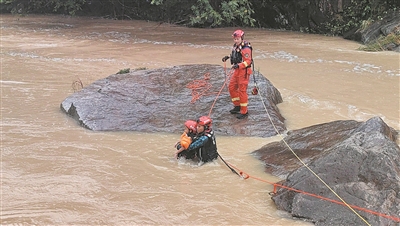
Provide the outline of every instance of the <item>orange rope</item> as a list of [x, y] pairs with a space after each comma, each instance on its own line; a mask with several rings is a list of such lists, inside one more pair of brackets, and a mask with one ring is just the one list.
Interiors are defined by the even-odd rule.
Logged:
[[227, 83], [230, 77], [233, 73], [233, 70], [230, 70], [229, 74], [227, 74], [226, 69], [226, 67], [224, 67], [226, 76], [224, 83], [219, 91], [220, 92], [207, 92], [211, 89], [212, 85], [213, 84], [209, 83], [210, 77], [210, 73], [208, 73], [204, 74], [204, 79], [202, 80], [195, 80], [189, 83], [186, 87], [192, 90], [191, 92], [192, 96], [191, 102], [189, 103], [194, 103], [198, 100], [203, 96], [210, 95], [215, 95], [216, 93], [216, 98], [215, 98], [213, 103], [211, 106], [208, 116], [211, 117], [211, 113], [217, 100], [223, 89]]
[[[213, 104], [211, 106], [208, 116], [211, 117], [211, 115], [212, 109], [213, 109], [217, 99], [218, 99], [218, 97], [221, 93], [223, 89], [227, 83], [230, 77], [233, 73], [233, 70], [231, 70], [229, 74], [229, 75], [226, 76], [225, 81], [218, 93], [216, 98], [214, 100]], [[226, 73], [226, 67], [225, 69], [225, 75]]]
[[211, 95], [206, 93], [212, 86], [208, 81], [210, 78], [210, 73], [206, 73], [205, 75], [204, 73], [204, 79], [202, 80], [195, 80], [188, 84], [186, 87], [192, 90], [192, 98], [191, 103], [195, 103], [196, 101], [200, 99], [200, 97], [206, 95]]
[[[275, 183], [264, 180], [250, 175], [246, 173], [229, 163], [228, 163], [231, 167], [239, 171], [239, 175], [244, 179], [252, 178], [269, 184], [273, 185], [273, 193], [276, 193], [278, 187], [317, 198], [344, 206], [349, 206], [352, 208], [392, 220], [396, 222], [400, 222], [400, 218], [388, 215], [354, 205], [349, 205], [341, 201], [336, 200], [328, 198], [301, 190]], [[207, 81], [210, 80], [210, 73], [206, 73], [203, 80], [195, 80], [187, 85], [187, 89], [188, 88], [192, 90], [192, 98], [191, 103], [195, 103], [202, 96], [216, 94], [214, 93], [206, 93], [211, 89], [212, 85]], [[227, 73], [226, 68], [226, 63], [224, 63], [224, 67], [226, 78], [224, 83], [218, 93], [210, 109], [208, 116], [210, 117], [213, 108], [218, 98], [230, 77], [233, 73], [233, 70], [230, 70], [229, 74]]]
[[[311, 193], [297, 189], [279, 184], [267, 181], [250, 175], [246, 173], [229, 163], [228, 163], [231, 167], [239, 171], [239, 175], [244, 179], [252, 178], [269, 184], [273, 185], [273, 193], [276, 193], [278, 187], [317, 198], [344, 206], [349, 206], [352, 208], [385, 218], [390, 219], [396, 222], [400, 222], [400, 218], [388, 215], [357, 206], [353, 205], [349, 205], [341, 201], [335, 200]], [[203, 80], [195, 80], [187, 85], [187, 89], [188, 88], [192, 90], [192, 98], [191, 103], [195, 103], [202, 96], [216, 94], [214, 93], [206, 93], [211, 89], [212, 85], [208, 81], [210, 78], [210, 73], [206, 73]], [[211, 113], [216, 101], [218, 98], [230, 77], [233, 73], [233, 70], [230, 70], [229, 74], [227, 73], [226, 68], [226, 64], [224, 61], [224, 67], [226, 78], [224, 83], [218, 93], [210, 109], [208, 116], [210, 117]]]
[[[290, 187], [275, 183], [252, 176], [242, 171], [236, 167], [229, 163], [228, 163], [231, 167], [239, 171], [239, 173], [242, 177], [244, 179], [252, 178], [269, 184], [273, 185], [273, 193], [275, 194], [278, 187], [289, 190], [293, 191], [310, 196], [334, 203], [344, 206], [346, 206], [346, 204], [340, 201], [328, 198], [318, 195], [304, 191]], [[386, 215], [386, 214], [371, 210], [357, 206], [353, 205], [348, 205], [355, 209], [368, 213], [382, 217], [392, 220], [396, 222], [400, 222], [400, 218], [392, 216]]]

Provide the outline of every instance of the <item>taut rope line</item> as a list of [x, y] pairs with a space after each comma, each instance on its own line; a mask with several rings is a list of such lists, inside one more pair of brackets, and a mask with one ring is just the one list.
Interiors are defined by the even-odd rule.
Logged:
[[336, 197], [342, 201], [345, 206], [346, 206], [353, 212], [364, 222], [368, 225], [371, 226], [363, 217], [359, 214], [343, 199], [320, 177], [310, 168], [305, 164], [293, 150], [290, 146], [284, 139], [284, 138], [280, 132], [278, 130], [274, 124], [266, 106], [264, 102], [261, 94], [256, 82], [255, 83], [257, 88], [258, 94], [266, 112], [268, 117], [276, 132], [282, 139], [282, 140], [284, 143], [292, 153], [313, 175], [327, 187]]
[[[335, 200], [314, 194], [279, 184], [266, 181], [259, 178], [254, 177], [240, 170], [236, 167], [222, 159], [220, 155], [219, 156], [224, 163], [231, 169], [231, 171], [238, 175], [244, 179], [252, 178], [260, 181], [268, 183], [274, 186], [274, 194], [276, 191], [276, 187], [280, 187], [286, 189], [314, 197], [341, 205], [345, 206], [351, 210], [357, 216], [364, 222], [368, 225], [371, 226], [360, 214], [355, 211], [355, 209], [369, 213], [395, 221], [400, 223], [400, 218], [395, 217], [353, 205], [350, 205], [342, 198], [320, 177], [310, 168], [305, 164], [284, 139], [282, 135], [278, 130], [274, 124], [263, 99], [257, 84], [255, 80], [255, 87], [257, 90], [257, 95], [259, 96], [264, 108], [271, 123], [273, 127], [276, 132], [281, 138], [284, 143], [289, 149], [292, 153], [303, 165], [336, 196], [340, 201]], [[197, 83], [186, 86], [192, 89], [192, 94], [193, 96], [191, 103], [195, 102], [211, 88], [211, 84], [210, 84], [205, 80], [209, 80], [209, 72], [203, 76], [206, 78], [202, 81], [197, 80]], [[226, 84], [229, 79], [233, 73], [233, 70], [230, 70], [229, 74], [227, 73], [225, 63], [224, 66], [226, 77], [225, 81], [218, 93], [210, 109], [208, 116], [210, 117], [214, 106], [218, 98]], [[206, 90], [200, 93], [193, 92], [193, 90], [203, 88], [201, 87], [206, 87]], [[234, 170], [235, 168], [239, 173]]]
[[[310, 196], [335, 203], [341, 205], [346, 206], [343, 202], [318, 195], [286, 186], [276, 183], [267, 181], [250, 175], [242, 171], [236, 167], [229, 163], [228, 163], [231, 167], [237, 170], [241, 176], [245, 179], [252, 178], [256, 180], [270, 184], [274, 186], [274, 191], [271, 193], [275, 193], [277, 188], [278, 187], [304, 194]], [[352, 208], [369, 213], [382, 217], [393, 220], [393, 221], [400, 222], [400, 218], [391, 216], [381, 213], [364, 208], [358, 206], [352, 205], [350, 205]]]
[[227, 82], [233, 73], [233, 70], [230, 70], [229, 74], [226, 74], [226, 69], [225, 67], [225, 72], [226, 76], [225, 81], [218, 93], [215, 99], [214, 100], [213, 104], [211, 105], [210, 110], [208, 116], [211, 117], [212, 109], [213, 109], [216, 102], [223, 89], [227, 83]]

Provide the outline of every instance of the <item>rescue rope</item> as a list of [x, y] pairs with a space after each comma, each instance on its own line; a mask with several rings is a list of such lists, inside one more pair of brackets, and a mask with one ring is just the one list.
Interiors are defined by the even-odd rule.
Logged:
[[[337, 197], [340, 201], [328, 198], [318, 195], [297, 189], [280, 184], [267, 181], [250, 175], [239, 169], [233, 165], [227, 162], [218, 154], [220, 158], [228, 167], [233, 172], [239, 176], [244, 179], [252, 178], [260, 181], [268, 183], [274, 186], [273, 193], [275, 194], [278, 187], [296, 192], [324, 200], [341, 205], [345, 206], [349, 209], [364, 222], [368, 225], [371, 226], [360, 214], [355, 211], [355, 209], [368, 213], [389, 219], [394, 220], [392, 221], [400, 222], [400, 218], [388, 215], [354, 205], [350, 205], [342, 198], [320, 177], [310, 168], [305, 164], [284, 139], [283, 135], [279, 131], [274, 124], [263, 99], [257, 84], [256, 80], [254, 79], [256, 94], [259, 96], [264, 108], [271, 123], [273, 127], [277, 134], [281, 137], [283, 142], [297, 159], [321, 182]], [[210, 95], [211, 93], [206, 93], [212, 86], [208, 81], [210, 78], [210, 74], [206, 73], [204, 76], [204, 80], [196, 80], [186, 86], [192, 90], [192, 99], [191, 103], [196, 102], [201, 96], [206, 95]], [[217, 95], [210, 109], [208, 116], [210, 117], [213, 108], [215, 103], [233, 72], [231, 69], [228, 75], [226, 68], [226, 63], [224, 63], [224, 68], [226, 76], [225, 81]], [[200, 88], [204, 91], [199, 92]], [[236, 169], [237, 171], [233, 170]]]
[[[263, 99], [259, 89], [257, 88], [258, 96], [259, 96], [262, 103], [269, 119], [274, 128], [276, 132], [282, 139], [282, 140], [284, 143], [292, 153], [302, 164], [305, 167], [321, 182], [339, 199], [340, 199], [345, 206], [346, 206], [353, 212], [364, 222], [368, 225], [371, 226], [363, 217], [359, 214], [342, 198], [320, 177], [308, 166], [304, 163], [301, 159], [293, 150], [290, 146], [285, 140], [283, 136], [279, 131], [274, 124]], [[256, 88], [257, 86], [257, 84], [256, 83]]]
[[[332, 202], [340, 205], [347, 206], [343, 201], [340, 201], [328, 198], [318, 195], [301, 190], [286, 186], [259, 178], [252, 176], [251, 175], [246, 173], [233, 165], [229, 163], [226, 164], [229, 164], [234, 170], [235, 168], [244, 179], [253, 178], [253, 179], [273, 185], [274, 188], [272, 193], [276, 193], [277, 187], [278, 187], [293, 191], [307, 195], [313, 197]], [[388, 215], [375, 211], [364, 208], [354, 205], [349, 205], [351, 208], [366, 212], [367, 213], [371, 213], [371, 214], [390, 219], [396, 222], [400, 222], [400, 218]]]
[[218, 155], [220, 158], [231, 171], [236, 174], [240, 177], [242, 177], [239, 173], [232, 168], [222, 157], [218, 152]]
[[[189, 83], [186, 87], [192, 90], [192, 98], [191, 103], [195, 103], [202, 96], [206, 95], [210, 95], [212, 93], [207, 93], [207, 92], [212, 86], [208, 81], [210, 78], [210, 73], [206, 73], [204, 76], [204, 80], [195, 80], [191, 83]], [[227, 82], [233, 73], [233, 69], [232, 71], [231, 69], [228, 75], [226, 68], [226, 64], [224, 61], [224, 67], [225, 75], [226, 75], [224, 83], [221, 88], [217, 94], [215, 99], [210, 108], [210, 110], [208, 116], [211, 117], [212, 109], [213, 109], [216, 102], [223, 89], [227, 83]], [[218, 156], [232, 172], [236, 174], [240, 177], [243, 177], [239, 173], [234, 170], [222, 157], [218, 152]]]
[[233, 70], [229, 70], [229, 75], [226, 70], [226, 67], [224, 67], [226, 76], [223, 84], [221, 88], [218, 92], [207, 92], [211, 89], [212, 85], [213, 84], [209, 83], [210, 77], [210, 73], [208, 73], [204, 74], [204, 79], [202, 80], [195, 80], [190, 83], [186, 86], [187, 88], [191, 89], [192, 98], [190, 103], [194, 103], [198, 100], [203, 96], [208, 95], [215, 95], [216, 93], [216, 97], [210, 108], [210, 110], [208, 115], [210, 118], [213, 109], [218, 98], [221, 93], [229, 80], [230, 76], [233, 74]]
[[225, 69], [225, 73], [226, 75], [224, 83], [218, 93], [215, 99], [214, 100], [213, 104], [211, 105], [210, 110], [208, 116], [211, 117], [212, 109], [213, 109], [216, 102], [216, 101], [221, 93], [223, 89], [227, 83], [229, 79], [233, 73], [233, 69], [232, 71], [231, 69], [228, 75], [226, 71], [226, 66]]
[[190, 103], [194, 103], [198, 100], [199, 100], [201, 96], [205, 95], [206, 93], [212, 86], [208, 81], [210, 78], [210, 73], [206, 73], [205, 75], [204, 73], [204, 79], [202, 80], [195, 80], [188, 84], [186, 87], [192, 90], [192, 99]]

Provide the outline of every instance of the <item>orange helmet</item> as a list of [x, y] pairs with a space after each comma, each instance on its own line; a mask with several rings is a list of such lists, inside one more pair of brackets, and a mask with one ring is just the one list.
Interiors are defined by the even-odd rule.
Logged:
[[197, 128], [196, 130], [197, 122], [192, 120], [187, 120], [184, 124], [188, 129], [194, 131], [192, 132], [196, 132]]
[[241, 30], [238, 30], [234, 31], [235, 32], [231, 35], [235, 38], [236, 37], [239, 37], [243, 39], [244, 33], [245, 32]]
[[212, 119], [210, 117], [206, 116], [201, 116], [197, 121], [198, 124], [204, 126], [209, 126], [210, 128], [212, 121]]

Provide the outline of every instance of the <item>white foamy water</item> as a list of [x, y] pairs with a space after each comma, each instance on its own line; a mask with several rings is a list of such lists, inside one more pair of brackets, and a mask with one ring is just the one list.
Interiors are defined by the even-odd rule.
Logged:
[[[118, 225], [313, 225], [290, 217], [287, 213], [277, 210], [269, 195], [273, 188], [272, 184], [282, 179], [264, 173], [263, 164], [252, 156], [251, 152], [279, 138], [233, 137], [217, 136], [218, 151], [225, 160], [247, 174], [263, 180], [243, 179], [234, 174], [221, 160], [200, 166], [192, 162], [173, 159], [174, 145], [181, 134], [158, 134], [134, 132], [95, 132], [84, 129], [60, 110], [61, 101], [74, 92], [71, 84], [79, 77], [85, 85], [115, 73], [124, 68], [154, 68], [196, 63], [222, 64], [221, 58], [230, 53], [232, 29], [212, 29], [205, 35], [203, 29], [193, 29], [140, 21], [121, 21], [39, 16], [17, 18], [8, 15], [2, 17], [1, 138], [2, 161], [1, 170], [2, 203], [0, 217], [2, 224], [29, 225], [75, 225], [79, 224]], [[335, 120], [365, 120], [373, 116], [380, 116], [389, 125], [399, 130], [399, 55], [392, 53], [379, 53], [373, 54], [357, 51], [359, 44], [336, 38], [277, 31], [251, 29], [245, 34], [254, 47], [255, 66], [281, 92], [284, 102], [278, 106], [290, 130]]]

